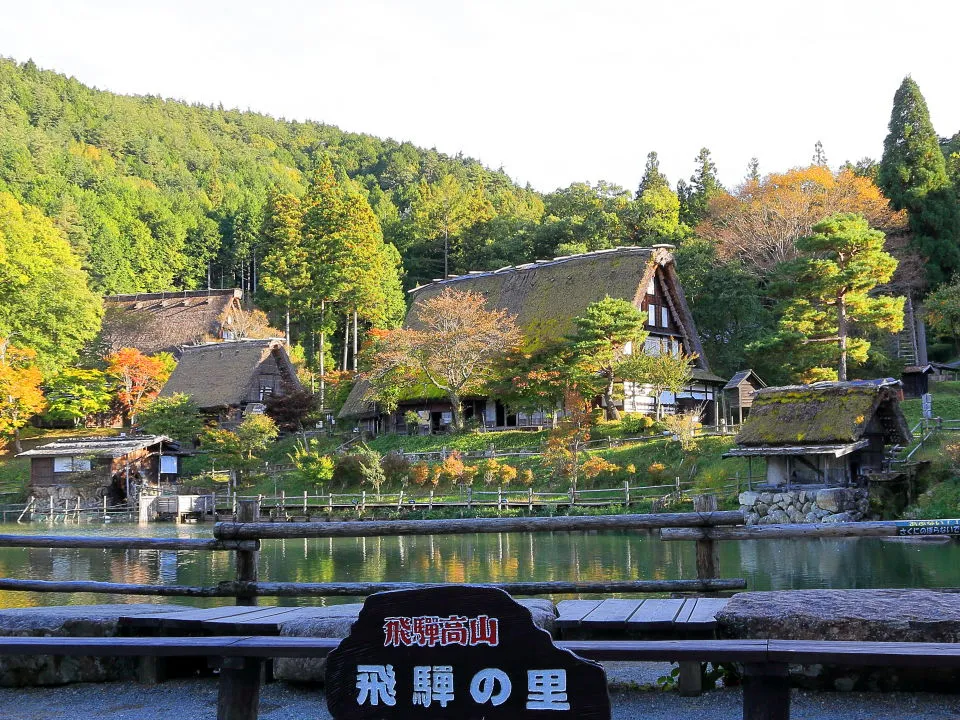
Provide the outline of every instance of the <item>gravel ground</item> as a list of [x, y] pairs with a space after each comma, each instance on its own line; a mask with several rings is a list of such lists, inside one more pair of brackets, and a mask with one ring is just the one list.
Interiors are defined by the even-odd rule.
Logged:
[[[216, 717], [217, 682], [209, 679], [177, 680], [153, 686], [130, 683], [82, 684], [53, 688], [0, 689], [0, 720], [169, 720], [180, 717], [200, 720]], [[683, 698], [672, 692], [646, 691], [624, 688], [654, 682], [669, 665], [609, 663], [608, 676], [614, 687], [611, 691], [614, 718], [623, 720], [639, 718], [646, 720], [740, 720], [742, 716], [741, 695], [737, 688], [713, 690], [698, 698]], [[960, 720], [960, 695], [851, 693], [820, 693], [793, 691], [791, 717], [797, 720], [879, 720], [883, 718], [902, 720]], [[330, 718], [322, 691], [271, 683], [262, 691], [260, 713], [261, 720], [326, 720]]]

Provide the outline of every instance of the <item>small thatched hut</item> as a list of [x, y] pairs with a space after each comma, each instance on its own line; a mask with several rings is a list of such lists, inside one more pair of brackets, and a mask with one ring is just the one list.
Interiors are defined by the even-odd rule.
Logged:
[[[706, 424], [718, 422], [720, 390], [725, 381], [711, 373], [676, 271], [671, 245], [661, 245], [648, 248], [626, 247], [562, 257], [486, 272], [474, 272], [441, 280], [411, 290], [412, 302], [405, 324], [416, 328], [419, 305], [449, 287], [479, 293], [488, 298], [488, 307], [509, 310], [524, 334], [524, 349], [532, 353], [551, 345], [574, 331], [574, 318], [582, 316], [589, 305], [607, 296], [627, 300], [646, 315], [649, 335], [644, 348], [631, 349], [651, 353], [697, 353], [693, 383], [675, 396], [666, 392], [661, 400], [666, 410], [702, 410]], [[412, 392], [391, 419], [386, 417], [366, 398], [370, 386], [362, 382], [356, 384], [339, 415], [373, 430], [396, 427], [398, 418], [410, 410], [420, 413], [423, 424], [437, 431], [450, 422], [450, 407], [446, 399], [433, 392]], [[543, 413], [515, 414], [493, 397], [464, 398], [464, 418], [479, 418], [488, 428], [535, 424]], [[624, 383], [623, 409], [629, 412], [652, 412], [655, 404], [649, 389], [633, 383]]]
[[889, 378], [877, 380], [844, 382], [821, 382], [810, 385], [766, 388], [757, 390], [751, 412], [736, 438], [737, 447], [725, 453], [724, 457], [767, 457], [766, 483], [771, 487], [800, 483], [840, 486], [856, 483], [861, 477], [884, 470], [887, 446], [905, 444], [911, 440], [911, 433], [899, 405], [901, 394], [899, 381]]
[[283, 342], [277, 339], [263, 340], [243, 340], [184, 347], [176, 368], [159, 394], [164, 398], [180, 393], [188, 395], [204, 412], [214, 414], [226, 421], [236, 420], [251, 403], [263, 403], [266, 399], [302, 389]]
[[30, 492], [44, 508], [51, 499], [56, 507], [73, 507], [78, 496], [96, 507], [106, 495], [110, 504], [116, 504], [133, 495], [137, 487], [175, 482], [179, 476], [180, 445], [166, 436], [138, 435], [113, 437], [63, 438], [22, 453], [17, 457], [28, 457], [31, 461]]
[[242, 289], [207, 290], [117, 295], [104, 298], [105, 313], [102, 334], [106, 352], [115, 351], [122, 347], [134, 347], [146, 354], [169, 352], [179, 356], [181, 346], [195, 345], [214, 340], [230, 340], [233, 336], [230, 328], [234, 313], [241, 312]]

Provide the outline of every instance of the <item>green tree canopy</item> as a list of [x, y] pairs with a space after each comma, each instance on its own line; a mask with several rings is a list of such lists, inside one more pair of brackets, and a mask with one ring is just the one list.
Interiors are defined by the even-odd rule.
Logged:
[[597, 374], [605, 380], [604, 397], [607, 419], [618, 420], [620, 416], [615, 404], [614, 389], [617, 367], [627, 354], [627, 345], [631, 343], [639, 350], [648, 335], [644, 328], [645, 316], [627, 300], [607, 297], [589, 305], [583, 315], [574, 319], [576, 328], [570, 339], [576, 363]]
[[[754, 345], [754, 349], [778, 352], [799, 378], [808, 381], [830, 379], [848, 380], [848, 362], [865, 363], [871, 345], [862, 335], [871, 330], [894, 332], [902, 330], [904, 299], [870, 294], [877, 286], [890, 280], [897, 265], [897, 260], [884, 251], [884, 233], [871, 229], [865, 218], [857, 214], [841, 213], [829, 217], [814, 226], [814, 234], [796, 241], [801, 257], [783, 267], [783, 287], [788, 293], [775, 335]], [[851, 334], [859, 329], [860, 335]]]

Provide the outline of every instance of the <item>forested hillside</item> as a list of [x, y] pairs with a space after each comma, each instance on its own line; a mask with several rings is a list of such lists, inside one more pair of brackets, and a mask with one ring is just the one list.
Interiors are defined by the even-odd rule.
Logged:
[[[67, 365], [98, 330], [98, 294], [239, 286], [271, 312], [276, 325], [287, 322], [308, 366], [354, 370], [357, 345], [369, 329], [394, 325], [403, 315], [402, 289], [446, 275], [623, 245], [669, 242], [677, 245], [678, 265], [712, 368], [722, 376], [751, 365], [772, 382], [788, 379], [766, 339], [783, 335], [782, 311], [804, 287], [784, 281], [798, 257], [797, 242], [828, 214], [856, 213], [887, 235], [887, 248], [900, 262], [895, 276], [878, 291], [917, 297], [949, 279], [960, 264], [960, 215], [957, 211], [958, 140], [943, 141], [941, 154], [920, 91], [909, 77], [898, 92], [883, 161], [863, 160], [832, 171], [818, 142], [810, 166], [761, 175], [755, 159], [733, 187], [722, 187], [708, 149], [691, 144], [692, 176], [673, 184], [660, 172], [656, 152], [650, 152], [637, 189], [605, 183], [575, 183], [545, 194], [516, 184], [504, 173], [474, 160], [311, 122], [292, 122], [255, 113], [103, 92], [36, 65], [0, 59], [0, 206], [7, 216], [0, 230], [0, 278], [10, 279], [0, 293], [0, 334], [36, 350], [45, 369]], [[884, 355], [889, 332], [863, 329], [874, 340], [861, 372], [883, 372], [896, 363]], [[45, 302], [48, 287], [74, 288], [60, 305]], [[14, 281], [34, 291], [17, 294]], [[17, 243], [16, 232], [33, 240]]]

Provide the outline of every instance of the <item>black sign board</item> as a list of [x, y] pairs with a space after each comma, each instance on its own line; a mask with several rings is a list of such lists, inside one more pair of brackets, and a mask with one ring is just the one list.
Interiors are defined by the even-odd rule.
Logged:
[[365, 720], [403, 718], [454, 718], [462, 720], [577, 717], [586, 720], [609, 720], [611, 713], [605, 673], [601, 665], [554, 646], [550, 634], [534, 625], [530, 612], [499, 588], [461, 585], [380, 593], [368, 597], [348, 637], [328, 656], [326, 666], [326, 692], [329, 711], [336, 720]]

